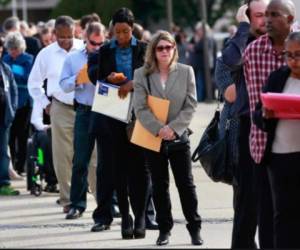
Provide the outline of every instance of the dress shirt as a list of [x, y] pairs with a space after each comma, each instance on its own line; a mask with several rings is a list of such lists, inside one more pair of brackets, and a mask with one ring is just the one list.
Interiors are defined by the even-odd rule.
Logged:
[[35, 100], [33, 103], [33, 107], [31, 117], [31, 124], [39, 131], [44, 130], [50, 126], [48, 125], [43, 123], [43, 108], [39, 100]]
[[[61, 102], [66, 104], [73, 105], [74, 92], [66, 93], [62, 90], [59, 84], [62, 69], [65, 59], [70, 52], [82, 48], [83, 44], [82, 40], [74, 39], [73, 46], [69, 52], [68, 52], [60, 47], [57, 42], [55, 42], [48, 46], [42, 49], [39, 53], [36, 58], [31, 72], [29, 77], [28, 84], [28, 88], [30, 94], [34, 100], [39, 99], [44, 109], [49, 103], [47, 96], [52, 96]], [[46, 96], [43, 88], [43, 83], [46, 78], [48, 80]]]
[[126, 48], [122, 48], [118, 46], [117, 40], [113, 39], [111, 43], [111, 48], [115, 48], [116, 50], [115, 56], [116, 60], [116, 68], [118, 72], [123, 72], [125, 76], [126, 76], [128, 80], [132, 80], [133, 79], [132, 70], [132, 46], [137, 46], [137, 41], [135, 37], [132, 37], [130, 45], [132, 45], [130, 47]]
[[94, 95], [95, 90], [95, 86], [91, 82], [83, 84], [76, 86], [75, 80], [79, 72], [87, 62], [88, 58], [88, 54], [86, 48], [81, 49], [73, 52], [68, 55], [64, 63], [62, 73], [61, 72], [60, 85], [65, 93], [69, 93], [75, 90], [75, 98], [78, 103], [90, 106], [92, 106]]
[[[278, 69], [285, 64], [284, 58], [282, 54], [277, 53], [273, 47], [272, 42], [268, 35], [264, 35], [259, 38], [250, 44], [246, 49], [244, 55], [244, 71], [250, 103], [250, 107], [251, 119], [256, 105], [259, 101], [263, 86], [265, 85], [270, 74], [272, 72]], [[261, 130], [253, 123], [251, 123], [250, 140], [250, 149], [251, 155], [255, 162], [259, 164], [262, 160], [265, 152], [267, 140], [267, 134]]]

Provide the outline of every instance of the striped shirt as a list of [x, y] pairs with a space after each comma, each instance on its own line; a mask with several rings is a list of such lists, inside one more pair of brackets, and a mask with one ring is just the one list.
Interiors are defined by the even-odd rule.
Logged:
[[[244, 71], [249, 98], [251, 118], [255, 109], [256, 104], [260, 101], [260, 94], [264, 85], [265, 85], [270, 74], [272, 72], [276, 70], [285, 64], [284, 58], [282, 54], [277, 52], [273, 47], [272, 42], [268, 35], [264, 35], [259, 38], [250, 44], [246, 49], [244, 55]], [[251, 155], [255, 162], [259, 164], [262, 160], [264, 155], [265, 150], [267, 141], [267, 134], [258, 128], [252, 122], [249, 141], [250, 145], [250, 151]]]

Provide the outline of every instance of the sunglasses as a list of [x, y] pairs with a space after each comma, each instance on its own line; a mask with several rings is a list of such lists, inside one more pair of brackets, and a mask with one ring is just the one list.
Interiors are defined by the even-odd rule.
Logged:
[[288, 60], [292, 60], [292, 59], [296, 61], [300, 61], [300, 51], [298, 52], [292, 53], [288, 51], [284, 51], [283, 54], [287, 61]]
[[157, 52], [161, 52], [165, 50], [168, 52], [172, 50], [174, 47], [174, 45], [168, 45], [164, 46], [157, 46], [156, 49]]
[[92, 40], [88, 40], [91, 45], [94, 46], [100, 46], [104, 43], [102, 42], [100, 42], [98, 43]]

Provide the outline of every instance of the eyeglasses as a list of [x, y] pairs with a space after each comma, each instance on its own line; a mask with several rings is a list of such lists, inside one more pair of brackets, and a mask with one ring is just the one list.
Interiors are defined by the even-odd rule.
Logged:
[[89, 43], [93, 46], [101, 46], [103, 43], [104, 42], [100, 42], [98, 43], [94, 41], [89, 39], [89, 41], [88, 39]]
[[292, 53], [288, 51], [284, 51], [283, 54], [287, 61], [288, 60], [293, 60], [291, 59], [298, 61], [300, 61], [300, 51], [298, 51], [294, 53]]
[[165, 46], [157, 46], [156, 49], [157, 52], [161, 52], [165, 50], [168, 52], [174, 48], [174, 45], [167, 45]]

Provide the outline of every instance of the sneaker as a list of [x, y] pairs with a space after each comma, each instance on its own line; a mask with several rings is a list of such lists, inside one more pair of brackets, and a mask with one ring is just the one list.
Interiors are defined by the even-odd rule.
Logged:
[[0, 187], [0, 195], [7, 196], [16, 196], [20, 194], [20, 192], [9, 185], [5, 185], [5, 186]]

